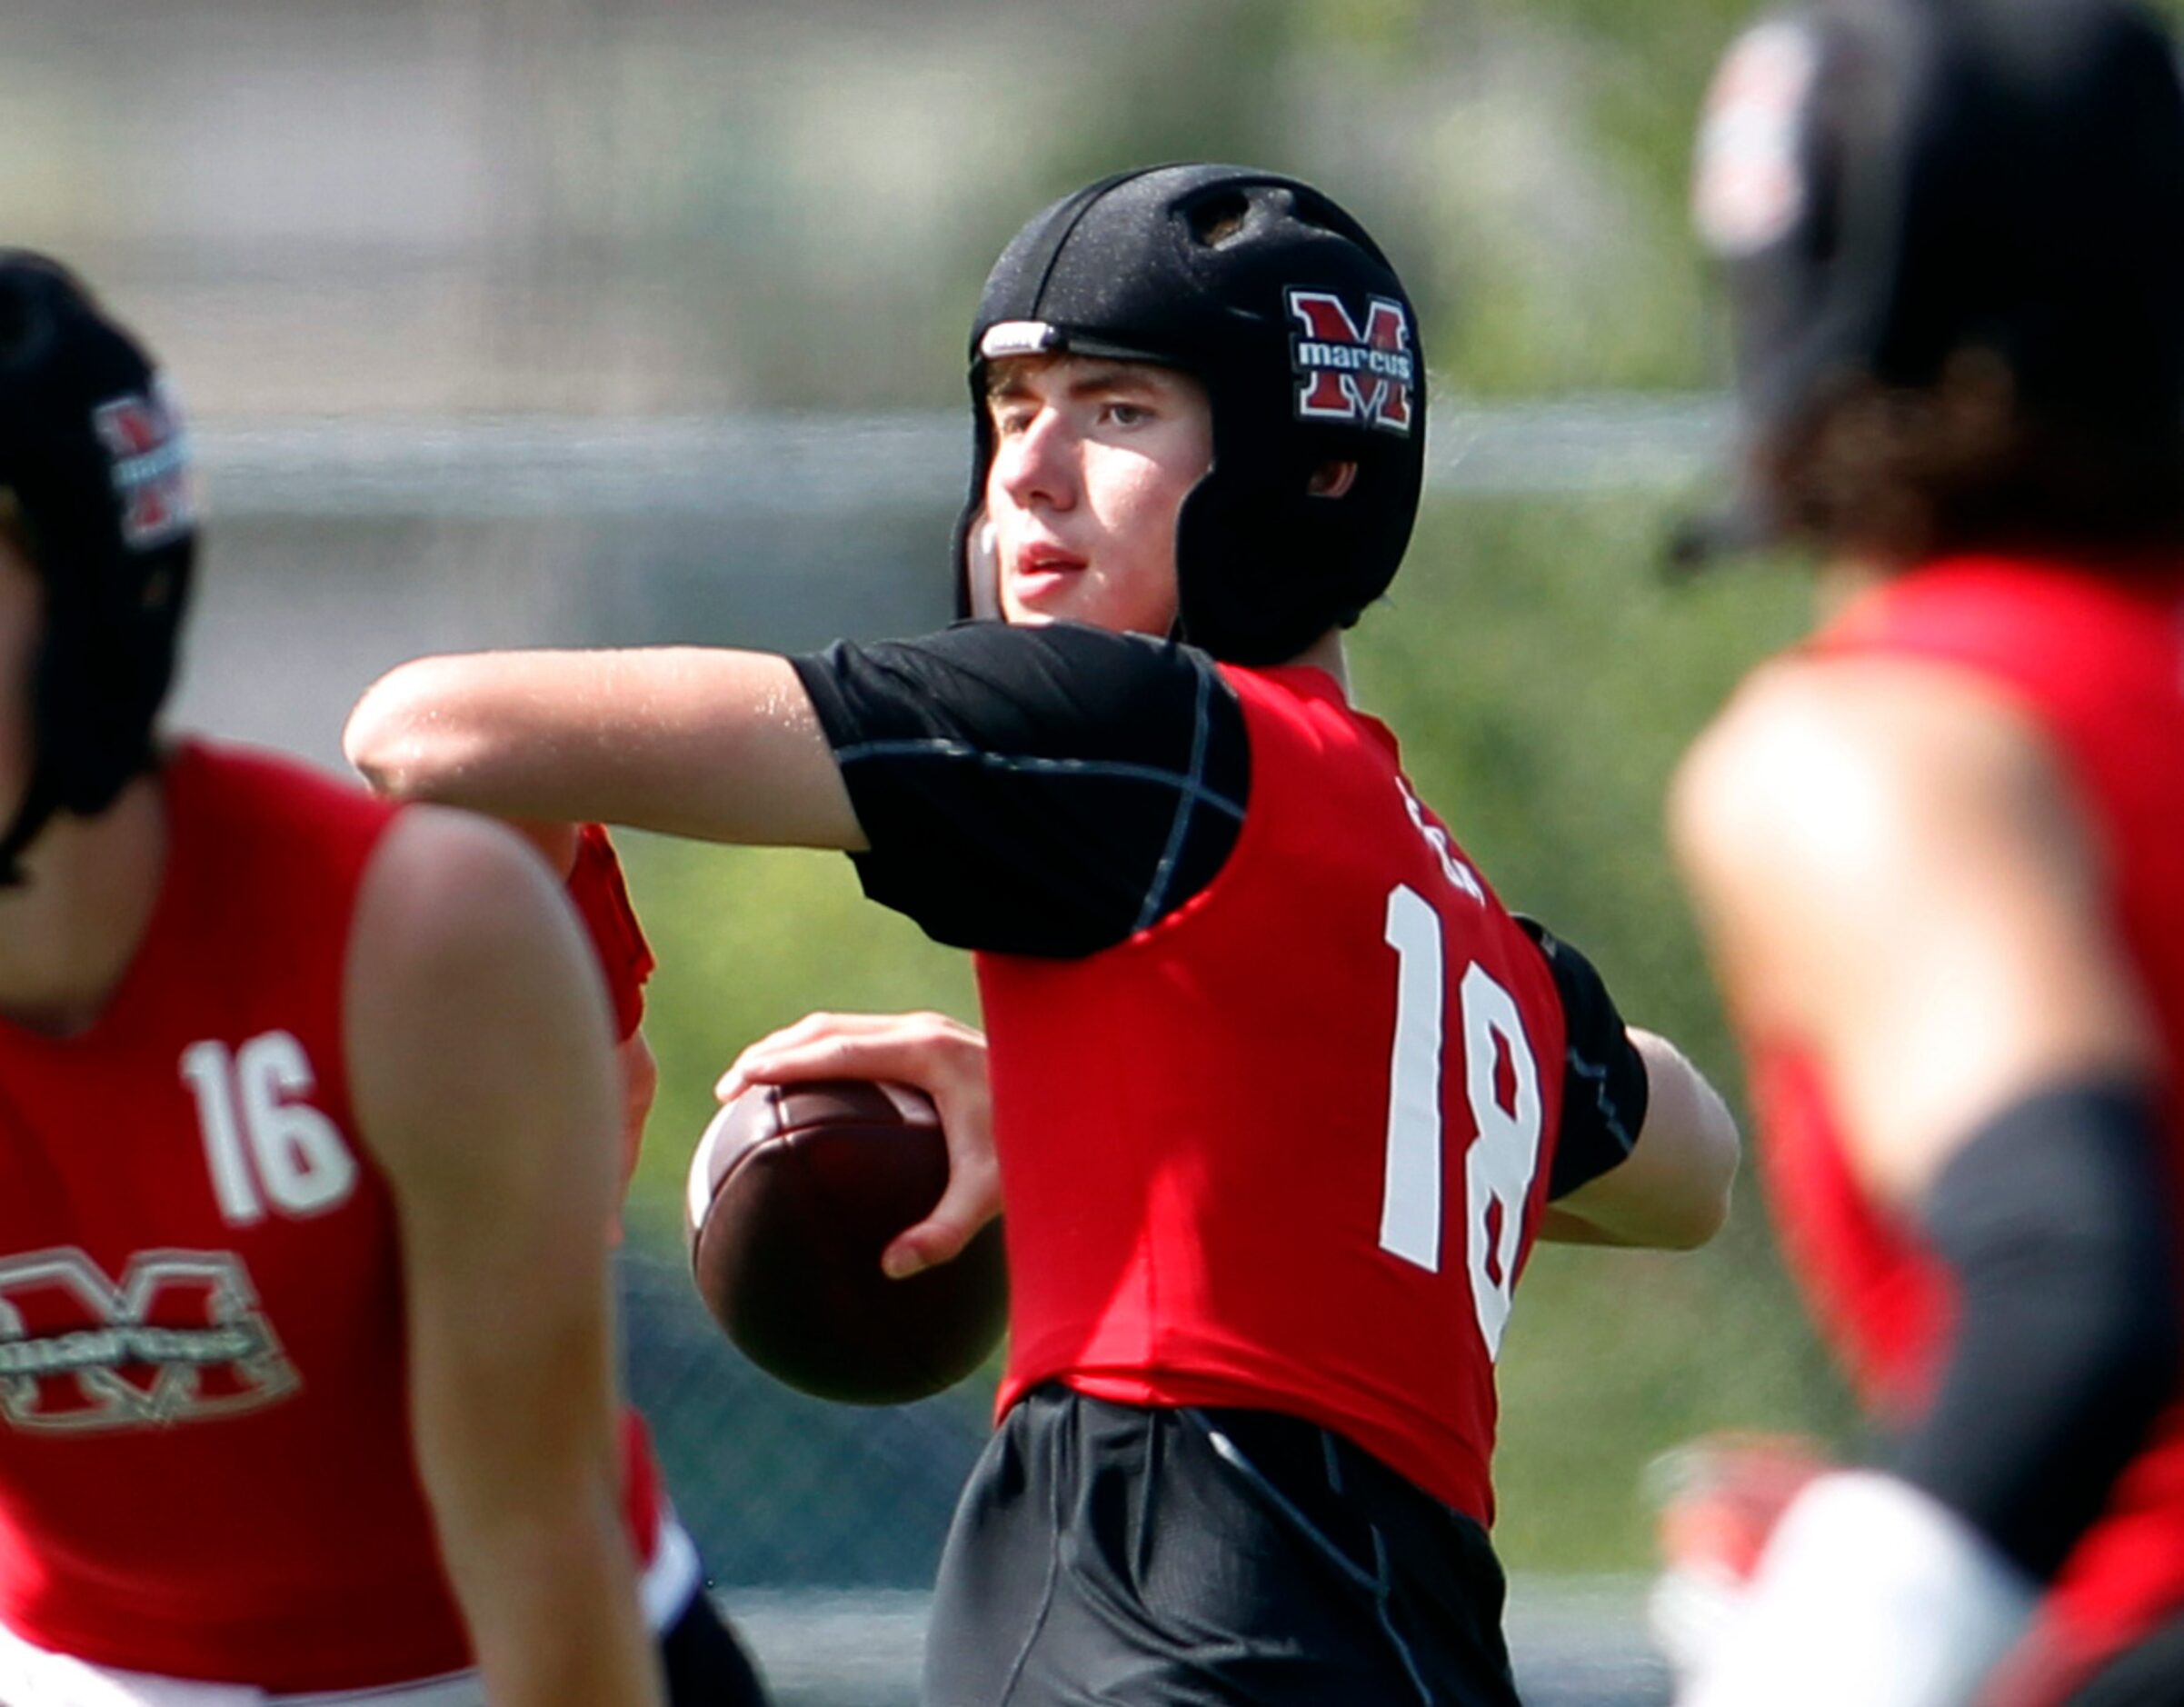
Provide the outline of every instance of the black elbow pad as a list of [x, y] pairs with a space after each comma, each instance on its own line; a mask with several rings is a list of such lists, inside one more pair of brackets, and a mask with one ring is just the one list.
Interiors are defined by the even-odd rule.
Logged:
[[1566, 1035], [1561, 1125], [1551, 1169], [1549, 1200], [1559, 1199], [1621, 1163], [1628, 1157], [1642, 1128], [1650, 1095], [1646, 1065], [1628, 1037], [1625, 1023], [1602, 977], [1588, 957], [1528, 915], [1514, 914], [1515, 921], [1538, 945], [1553, 976], [1563, 1010]]
[[1898, 1472], [1963, 1514], [2037, 1581], [2049, 1580], [2104, 1504], [2115, 1482], [2179, 1387], [2179, 1301], [2161, 1121], [2147, 1093], [2105, 1083], [2059, 1086], [2025, 1098], [1987, 1123], [1947, 1163], [1922, 1206], [1929, 1241], [1951, 1269], [1958, 1289], [1957, 1323], [1934, 1403], [1900, 1443]]

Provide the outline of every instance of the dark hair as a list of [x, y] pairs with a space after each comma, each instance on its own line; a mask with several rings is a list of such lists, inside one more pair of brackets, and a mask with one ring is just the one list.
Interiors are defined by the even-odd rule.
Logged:
[[1935, 384], [1916, 388], [1889, 387], [1863, 374], [1846, 373], [1815, 388], [1809, 402], [1753, 444], [1754, 472], [1787, 540], [1904, 566], [1939, 555], [1978, 550], [2013, 550], [2126, 558], [2184, 549], [2184, 419], [2167, 430], [2122, 431], [2113, 421], [2060, 419], [2021, 406], [2009, 366], [1992, 352], [1965, 348], [1950, 358]]

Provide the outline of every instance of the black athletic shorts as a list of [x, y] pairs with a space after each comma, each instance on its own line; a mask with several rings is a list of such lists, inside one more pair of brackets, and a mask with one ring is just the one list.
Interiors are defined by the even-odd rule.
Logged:
[[1505, 1582], [1483, 1530], [1338, 1435], [1298, 1419], [1259, 1411], [1142, 1408], [1109, 1403], [1047, 1385], [1013, 1406], [975, 1467], [960, 1503], [940, 1567], [925, 1660], [925, 1707], [1517, 1707], [1500, 1623]]
[[766, 1707], [767, 1698], [751, 1660], [701, 1587], [682, 1614], [659, 1638], [659, 1649], [666, 1682], [669, 1707]]

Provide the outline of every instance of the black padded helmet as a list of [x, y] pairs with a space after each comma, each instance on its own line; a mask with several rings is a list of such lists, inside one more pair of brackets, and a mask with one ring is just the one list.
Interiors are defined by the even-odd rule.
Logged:
[[[1099, 181], [1039, 213], [1008, 245], [987, 280], [971, 337], [969, 374], [976, 443], [969, 495], [954, 537], [959, 614], [977, 609], [972, 557], [994, 446], [985, 398], [987, 364], [1012, 355], [1055, 353], [1152, 362], [1189, 373], [1205, 385], [1212, 411], [1213, 464], [1178, 516], [1179, 635], [1229, 662], [1263, 665], [1293, 657], [1331, 627], [1348, 624], [1389, 585], [1410, 538], [1422, 484], [1426, 392], [1413, 311], [1390, 263], [1361, 225], [1320, 192], [1290, 177], [1224, 165], [1181, 165], [1145, 169]], [[1308, 492], [1313, 471], [1334, 460], [1357, 464], [1355, 482], [1340, 498]]]
[[35, 253], [0, 250], [0, 492], [12, 497], [16, 524], [44, 589], [45, 617], [31, 688], [35, 750], [29, 788], [0, 841], [0, 883], [17, 879], [16, 859], [57, 810], [92, 815], [110, 805], [126, 782], [153, 764], [152, 724], [170, 686], [194, 548], [195, 524], [185, 445], [173, 396], [138, 343], [107, 315], [67, 269]]
[[[1934, 384], [1957, 351], [1986, 350], [2008, 367], [2019, 415], [2036, 426], [2059, 489], [2159, 498], [2177, 470], [2184, 426], [2184, 110], [2173, 43], [2150, 15], [2121, 0], [1814, 0], [1764, 18], [1734, 44], [1716, 76], [1700, 131], [1693, 206], [1701, 237], [1723, 265], [1731, 298], [1743, 427], [1757, 437], [1790, 428], [1846, 376], [1911, 390]], [[1762, 494], [1748, 494], [1740, 532], [1761, 538], [1780, 528]]]

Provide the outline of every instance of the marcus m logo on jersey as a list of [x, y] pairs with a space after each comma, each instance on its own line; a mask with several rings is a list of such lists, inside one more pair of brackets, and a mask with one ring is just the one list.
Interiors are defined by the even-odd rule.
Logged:
[[1292, 364], [1298, 376], [1296, 412], [1299, 419], [1366, 426], [1406, 436], [1411, 433], [1414, 409], [1415, 359], [1410, 318], [1403, 304], [1391, 298], [1370, 297], [1361, 325], [1341, 297], [1331, 293], [1291, 286], [1285, 292], [1288, 312], [1296, 328], [1291, 341]]
[[79, 1248], [61, 1247], [0, 1259], [0, 1420], [19, 1431], [44, 1432], [111, 1431], [200, 1420], [262, 1408], [295, 1392], [301, 1382], [264, 1314], [241, 1259], [233, 1253], [165, 1250], [138, 1253], [117, 1282]]

